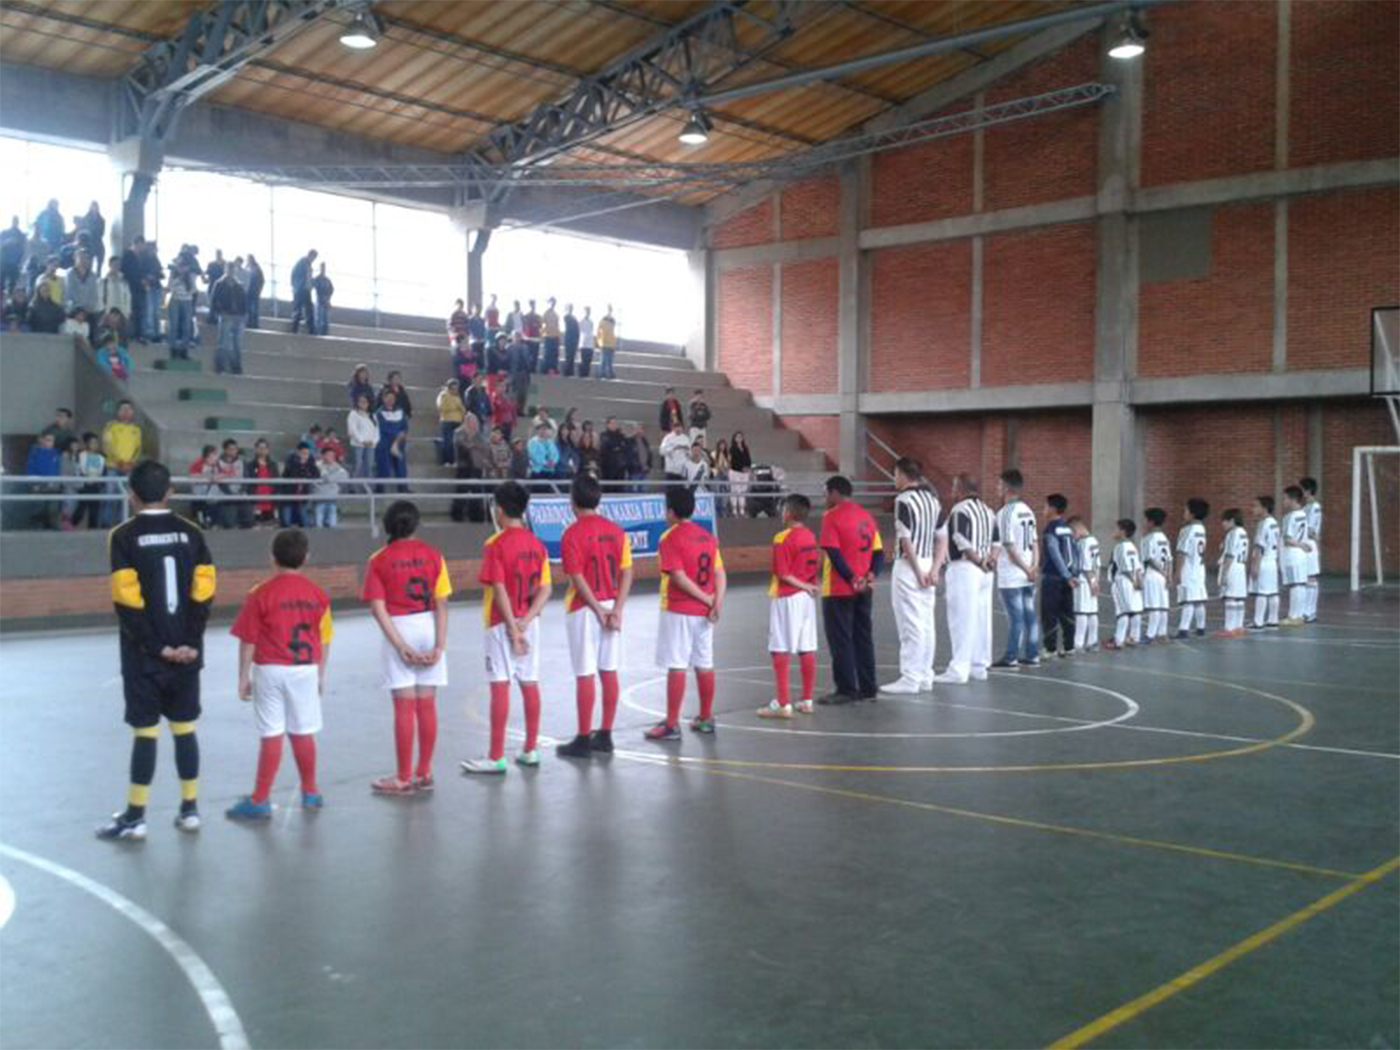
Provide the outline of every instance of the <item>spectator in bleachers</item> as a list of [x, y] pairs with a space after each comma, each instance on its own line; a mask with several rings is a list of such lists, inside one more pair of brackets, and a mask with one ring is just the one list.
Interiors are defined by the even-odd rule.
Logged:
[[599, 441], [600, 461], [600, 478], [605, 481], [622, 481], [627, 479], [627, 438], [621, 431], [618, 421], [615, 417], [608, 417]]
[[540, 371], [540, 360], [542, 325], [542, 319], [536, 308], [536, 303], [535, 299], [529, 299], [529, 310], [522, 317], [522, 329], [526, 345], [529, 352], [529, 372], [534, 375]]
[[552, 297], [547, 300], [547, 307], [541, 318], [541, 332], [543, 347], [542, 373], [549, 375], [557, 375], [559, 371], [559, 355], [561, 330], [559, 316], [555, 308], [556, 300]]
[[78, 308], [72, 311], [66, 318], [60, 329], [60, 334], [72, 337], [76, 349], [84, 353], [90, 353], [92, 349], [89, 337], [92, 329], [91, 322], [85, 310]]
[[525, 440], [518, 436], [510, 442], [510, 456], [509, 477], [514, 480], [523, 481], [529, 478], [529, 460]]
[[460, 299], [455, 300], [453, 308], [447, 320], [446, 326], [450, 344], [454, 346], [467, 341], [469, 337], [468, 328], [468, 314], [465, 308], [464, 300]]
[[377, 395], [371, 381], [368, 366], [364, 364], [358, 364], [355, 368], [347, 385], [349, 404], [352, 409], [357, 405], [361, 397], [367, 398], [372, 407], [377, 400]]
[[189, 356], [189, 348], [195, 337], [194, 318], [196, 288], [196, 279], [185, 256], [181, 254], [172, 266], [169, 280], [167, 322], [168, 341], [171, 359], [186, 360]]
[[120, 261], [114, 254], [108, 261], [108, 271], [101, 281], [99, 289], [99, 309], [104, 317], [115, 309], [125, 318], [131, 314], [131, 296], [128, 284], [120, 269]]
[[353, 478], [372, 478], [375, 474], [375, 457], [380, 438], [378, 424], [371, 410], [372, 400], [370, 394], [360, 393], [347, 418], [347, 438], [350, 444], [351, 458], [350, 472]]
[[386, 378], [386, 382], [379, 395], [379, 404], [383, 404], [385, 395], [392, 392], [395, 396], [395, 407], [403, 413], [406, 426], [408, 420], [412, 420], [413, 408], [409, 394], [402, 381], [402, 377], [400, 371], [390, 371]]
[[717, 442], [712, 457], [712, 477], [723, 483], [716, 487], [716, 494], [717, 512], [724, 515], [729, 513], [728, 485], [730, 470], [729, 442], [721, 437]]
[[599, 378], [612, 380], [616, 378], [614, 358], [618, 343], [616, 329], [617, 322], [613, 314], [612, 304], [608, 304], [606, 313], [597, 326], [596, 337], [597, 345], [600, 355]]
[[63, 307], [65, 292], [64, 281], [57, 273], [58, 263], [57, 257], [49, 257], [45, 262], [43, 271], [36, 279], [31, 299], [28, 323], [31, 331], [35, 332], [53, 334], [60, 330], [66, 317], [66, 312]]
[[596, 478], [600, 476], [601, 456], [596, 432], [586, 423], [584, 428], [581, 432], [578, 445], [580, 459], [579, 474], [587, 473]]
[[[77, 458], [78, 465], [77, 474], [84, 481], [78, 490], [80, 495], [96, 495], [102, 493], [103, 487], [99, 480], [105, 474], [105, 458], [102, 453], [100, 439], [95, 433], [87, 432], [82, 435], [80, 451]], [[70, 515], [70, 524], [76, 529], [86, 517], [89, 530], [98, 527], [101, 503], [87, 500], [75, 500]]]
[[631, 487], [634, 492], [640, 492], [644, 481], [649, 477], [653, 466], [653, 454], [648, 440], [641, 425], [633, 422], [628, 428], [628, 443], [626, 463], [628, 479], [634, 483]]
[[105, 311], [101, 316], [97, 325], [96, 344], [100, 345], [107, 335], [111, 334], [124, 349], [128, 343], [129, 323], [128, 318], [120, 309], [113, 307]]
[[[102, 449], [105, 456], [106, 471], [109, 476], [128, 476], [142, 454], [142, 430], [135, 420], [135, 410], [131, 401], [123, 399], [118, 403], [116, 417], [105, 425], [102, 432]], [[103, 502], [102, 523], [108, 527], [115, 525], [121, 508], [121, 500], [112, 500]]]
[[312, 488], [313, 496], [311, 526], [318, 528], [334, 528], [338, 526], [338, 496], [344, 483], [348, 480], [349, 474], [342, 464], [335, 448], [328, 445], [321, 450], [319, 465], [319, 478]]
[[46, 245], [48, 254], [57, 255], [63, 242], [66, 229], [65, 221], [59, 209], [57, 200], [52, 198], [34, 222], [34, 233]]
[[665, 392], [659, 413], [659, 426], [663, 434], [669, 434], [678, 422], [683, 428], [685, 424], [684, 410], [674, 388], [668, 387]]
[[453, 439], [466, 414], [465, 403], [461, 400], [459, 382], [451, 378], [437, 394], [436, 405], [439, 416], [439, 438], [438, 442], [440, 463], [444, 465], [452, 465], [456, 462]]
[[290, 277], [293, 295], [292, 333], [296, 334], [303, 319], [307, 325], [309, 334], [315, 334], [315, 321], [311, 290], [312, 268], [318, 254], [316, 249], [312, 249], [293, 266]]
[[144, 237], [137, 236], [122, 254], [119, 266], [120, 273], [127, 284], [132, 308], [127, 313], [131, 323], [133, 336], [144, 341], [144, 318], [145, 300], [143, 275], [144, 261]]
[[728, 447], [729, 459], [729, 471], [728, 475], [730, 502], [736, 516], [742, 516], [749, 475], [753, 464], [752, 457], [743, 432], [739, 431], [733, 434]]
[[20, 225], [19, 216], [14, 216], [10, 227], [0, 232], [0, 294], [8, 298], [15, 288], [21, 285], [21, 269], [24, 259], [28, 241]]
[[481, 310], [479, 304], [473, 303], [469, 310], [466, 331], [469, 347], [476, 360], [478, 367], [484, 367], [484, 360], [487, 331], [485, 320], [481, 315]]
[[509, 383], [518, 413], [524, 410], [524, 400], [530, 384], [530, 350], [522, 333], [512, 333], [509, 351]]
[[532, 430], [542, 425], [549, 429], [551, 440], [557, 428], [547, 409], [543, 406], [531, 406], [529, 413], [531, 417], [531, 424]]
[[470, 384], [476, 373], [477, 367], [477, 359], [466, 340], [461, 338], [453, 343], [450, 366], [452, 375], [455, 376], [460, 388], [464, 387]]
[[566, 304], [562, 322], [563, 328], [563, 349], [564, 357], [562, 375], [570, 377], [575, 375], [576, 363], [580, 342], [580, 327], [578, 319], [574, 316], [572, 304]]
[[455, 476], [465, 484], [457, 486], [457, 492], [467, 494], [467, 498], [453, 500], [449, 511], [454, 521], [470, 520], [476, 523], [485, 520], [485, 504], [479, 493], [480, 487], [473, 483], [492, 476], [492, 452], [490, 443], [484, 435], [477, 417], [468, 413], [454, 435]]
[[559, 453], [552, 429], [548, 424], [536, 424], [533, 435], [528, 444], [529, 466], [529, 476], [533, 479], [546, 479], [555, 477], [559, 461]]
[[492, 426], [489, 442], [490, 460], [491, 464], [489, 478], [503, 480], [510, 476], [510, 467], [513, 456], [507, 433], [501, 426]]
[[663, 459], [665, 477], [669, 480], [683, 480], [692, 442], [685, 430], [683, 423], [675, 421], [671, 430], [662, 440], [659, 451]]
[[215, 359], [215, 372], [243, 375], [242, 354], [242, 339], [248, 313], [248, 296], [243, 284], [243, 275], [237, 262], [229, 266], [224, 274], [212, 287], [210, 310], [218, 325], [218, 346]]
[[[278, 493], [277, 486], [261, 483], [279, 478], [277, 463], [271, 458], [270, 447], [266, 439], [260, 438], [254, 444], [254, 455], [245, 465], [245, 477], [249, 482], [248, 494], [259, 497], [272, 497]], [[270, 499], [264, 499], [253, 504], [253, 520], [260, 525], [270, 525], [276, 522], [276, 503]]]
[[591, 307], [585, 305], [583, 317], [579, 321], [579, 361], [578, 376], [585, 378], [589, 378], [595, 347], [595, 324], [591, 316]]
[[246, 328], [255, 329], [260, 328], [260, 301], [265, 283], [264, 272], [254, 255], [249, 253], [244, 270], [247, 305]]
[[[53, 434], [45, 433], [39, 435], [29, 450], [25, 471], [27, 476], [57, 479], [61, 474], [61, 451], [55, 446]], [[46, 501], [32, 503], [31, 524], [43, 529], [54, 529], [59, 508], [57, 502]], [[61, 492], [61, 486], [56, 482], [35, 482], [30, 484], [29, 492], [36, 494]]]
[[220, 455], [215, 465], [215, 475], [218, 480], [217, 492], [220, 498], [212, 500], [211, 511], [216, 525], [221, 528], [230, 529], [236, 527], [247, 528], [252, 526], [254, 512], [252, 504], [225, 498], [240, 496], [244, 490], [243, 478], [247, 472], [236, 439], [229, 438], [223, 442]]
[[492, 401], [492, 425], [501, 428], [508, 443], [511, 438], [512, 433], [517, 417], [517, 411], [514, 399], [507, 394], [503, 387], [498, 385], [491, 395]]
[[692, 440], [707, 444], [708, 440], [707, 428], [711, 417], [711, 411], [704, 397], [702, 390], [696, 389], [691, 397], [688, 408], [690, 423], [690, 433]]
[[0, 322], [7, 332], [29, 331], [29, 316], [30, 312], [28, 299], [22, 281], [10, 293], [0, 313]]
[[519, 300], [513, 300], [513, 308], [505, 317], [504, 330], [508, 337], [513, 341], [515, 335], [520, 334], [523, 339], [524, 329], [524, 313]]
[[484, 313], [484, 317], [487, 339], [494, 342], [498, 333], [501, 329], [501, 318], [496, 294], [492, 294]]
[[[310, 495], [313, 482], [320, 478], [320, 472], [312, 453], [312, 447], [307, 441], [300, 442], [287, 460], [282, 472], [283, 479], [299, 479], [296, 485], [280, 487], [279, 492], [285, 496], [304, 497]], [[282, 527], [306, 527], [305, 500], [298, 499], [282, 502], [279, 506], [279, 516]]]
[[65, 280], [64, 305], [68, 313], [78, 308], [84, 309], [90, 317], [96, 315], [101, 306], [101, 296], [99, 276], [94, 268], [92, 255], [85, 251], [80, 251], [76, 254], [74, 266], [68, 270]]
[[299, 441], [307, 443], [313, 451], [313, 455], [318, 453], [320, 444], [323, 437], [323, 429], [319, 423], [314, 423], [300, 436]]
[[346, 458], [345, 447], [335, 428], [328, 425], [325, 429], [321, 439], [314, 444], [314, 448], [318, 456], [327, 449], [332, 450], [336, 457], [337, 463], [344, 464]]
[[[376, 450], [376, 477], [383, 479], [387, 478], [402, 479], [407, 478], [407, 441], [410, 422], [409, 416], [399, 405], [396, 391], [389, 385], [381, 393], [379, 407], [375, 413], [375, 420], [378, 426], [379, 440]], [[401, 483], [381, 486], [381, 491], [407, 491], [407, 485]]]
[[106, 256], [105, 249], [106, 222], [97, 201], [92, 201], [87, 212], [80, 218], [76, 220], [76, 228], [87, 235], [88, 249], [92, 257], [94, 269], [99, 272]]
[[682, 465], [682, 478], [697, 489], [704, 487], [711, 475], [710, 463], [703, 444], [697, 441], [690, 445], [688, 456]]
[[40, 433], [51, 435], [54, 439], [54, 446], [62, 451], [67, 449], [69, 442], [75, 438], [74, 423], [74, 417], [72, 411], [65, 407], [58, 407], [55, 411], [55, 417], [53, 422], [44, 427]]
[[95, 359], [98, 366], [115, 380], [124, 383], [130, 379], [132, 364], [126, 346], [119, 342], [115, 333], [105, 329], [100, 336], [98, 345], [95, 349]]
[[196, 522], [206, 529], [212, 525], [213, 513], [213, 499], [217, 497], [218, 489], [218, 466], [219, 452], [215, 445], [207, 444], [202, 447], [200, 456], [191, 463], [188, 473], [195, 480], [191, 487], [192, 509]]
[[503, 333], [497, 332], [489, 336], [486, 366], [487, 371], [494, 375], [504, 375], [510, 368], [510, 352], [506, 337]]
[[160, 324], [160, 313], [164, 273], [158, 256], [158, 244], [154, 241], [144, 241], [138, 258], [141, 292], [143, 298], [141, 335], [144, 341], [159, 341], [161, 337]]
[[64, 531], [72, 531], [75, 527], [74, 520], [78, 513], [81, 505], [75, 497], [83, 486], [77, 479], [81, 476], [81, 459], [83, 444], [77, 437], [70, 437], [64, 444], [56, 446], [61, 449], [60, 466], [60, 475], [66, 479], [62, 486], [65, 496], [60, 508], [59, 527]]
[[331, 305], [334, 292], [334, 286], [326, 271], [326, 264], [321, 262], [316, 276], [311, 283], [315, 302], [315, 333], [324, 336], [329, 335]]
[[476, 417], [483, 433], [488, 429], [492, 413], [491, 394], [487, 386], [485, 373], [478, 373], [473, 377], [465, 398], [465, 406], [468, 412]]
[[580, 472], [582, 462], [577, 441], [577, 430], [572, 424], [566, 423], [559, 428], [557, 443], [559, 457], [555, 476], [571, 479]]
[[207, 306], [206, 322], [211, 326], [217, 324], [217, 316], [214, 311], [212, 299], [214, 287], [228, 273], [228, 266], [221, 249], [215, 249], [215, 256], [203, 273], [203, 279], [205, 283], [205, 298]]

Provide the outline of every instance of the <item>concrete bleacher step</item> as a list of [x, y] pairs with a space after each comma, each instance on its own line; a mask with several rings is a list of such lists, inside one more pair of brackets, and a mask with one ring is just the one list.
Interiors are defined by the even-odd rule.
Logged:
[[206, 416], [204, 420], [204, 429], [210, 431], [251, 431], [257, 428], [258, 420], [246, 417], [226, 416]]
[[209, 403], [226, 402], [230, 399], [228, 389], [218, 388], [194, 388], [182, 387], [177, 392], [177, 399], [186, 402], [198, 402]]
[[184, 359], [175, 359], [166, 357], [158, 360], [154, 363], [154, 367], [162, 371], [191, 373], [192, 372], [203, 372], [203, 364], [198, 358]]

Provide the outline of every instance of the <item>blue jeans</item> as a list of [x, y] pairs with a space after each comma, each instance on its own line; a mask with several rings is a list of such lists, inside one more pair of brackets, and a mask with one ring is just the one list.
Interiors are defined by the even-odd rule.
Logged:
[[243, 369], [241, 357], [241, 340], [246, 318], [240, 315], [220, 315], [218, 332], [219, 340], [215, 360], [215, 369], [217, 373], [229, 372], [233, 374], [242, 374]]
[[329, 317], [330, 303], [317, 301], [315, 307], [313, 330], [314, 334], [327, 335], [329, 330]]
[[168, 340], [172, 358], [187, 358], [189, 349], [194, 337], [193, 327], [194, 323], [193, 301], [172, 299], [168, 309]]
[[306, 528], [304, 503], [298, 502], [285, 502], [278, 505], [279, 509], [278, 514], [283, 528], [297, 527]]
[[1009, 624], [1008, 638], [1005, 659], [1009, 661], [1017, 660], [1018, 648], [1024, 661], [1038, 659], [1039, 637], [1039, 623], [1036, 615], [1034, 598], [1035, 590], [1033, 586], [1000, 589], [1000, 594], [1008, 616]]
[[351, 446], [351, 456], [350, 473], [353, 478], [373, 478], [375, 474], [376, 447]]
[[312, 503], [312, 527], [321, 528], [334, 528], [338, 526], [338, 505], [333, 501]]
[[159, 287], [143, 289], [144, 307], [142, 318], [142, 334], [145, 339], [153, 341], [160, 339], [161, 290]]
[[599, 378], [608, 379], [616, 379], [614, 367], [614, 357], [615, 351], [612, 347], [601, 350], [601, 359], [599, 367]]

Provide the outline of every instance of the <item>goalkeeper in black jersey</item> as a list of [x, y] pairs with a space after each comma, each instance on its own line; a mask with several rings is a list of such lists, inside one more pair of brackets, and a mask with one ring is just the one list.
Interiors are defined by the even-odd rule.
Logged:
[[119, 621], [122, 678], [125, 696], [125, 720], [134, 733], [127, 809], [96, 831], [99, 838], [114, 840], [142, 840], [146, 834], [145, 810], [155, 769], [160, 719], [168, 720], [174, 741], [176, 767], [181, 783], [181, 806], [174, 825], [191, 833], [200, 827], [197, 800], [199, 754], [194, 725], [200, 713], [199, 678], [203, 662], [204, 633], [215, 590], [215, 569], [201, 529], [169, 509], [170, 471], [162, 464], [149, 460], [140, 463], [130, 474], [129, 486], [134, 515], [110, 532], [111, 590]]

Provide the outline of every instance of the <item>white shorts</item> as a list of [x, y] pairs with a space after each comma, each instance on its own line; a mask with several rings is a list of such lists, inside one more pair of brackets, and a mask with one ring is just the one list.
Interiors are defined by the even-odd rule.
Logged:
[[1142, 593], [1133, 583], [1132, 579], [1126, 575], [1120, 575], [1114, 579], [1112, 588], [1116, 615], [1121, 616], [1138, 614], [1143, 611], [1143, 598]]
[[694, 668], [708, 670], [713, 668], [713, 625], [705, 616], [694, 616], [662, 611], [659, 618], [655, 662], [658, 667], [670, 670]]
[[1177, 599], [1179, 603], [1195, 603], [1208, 601], [1208, 596], [1204, 568], [1193, 570], [1190, 574], [1183, 573], [1182, 581], [1177, 588]]
[[1088, 577], [1080, 576], [1077, 584], [1073, 589], [1073, 610], [1076, 615], [1097, 615], [1099, 611], [1098, 596], [1092, 591]]
[[536, 617], [526, 629], [525, 634], [529, 650], [523, 655], [516, 655], [506, 626], [503, 622], [490, 627], [486, 632], [484, 641], [485, 663], [488, 680], [494, 682], [537, 682], [539, 678], [540, 654], [540, 621]]
[[787, 653], [815, 652], [817, 647], [816, 602], [808, 593], [799, 592], [788, 596], [773, 598], [770, 603], [770, 615], [768, 648], [770, 652]]
[[[391, 643], [385, 637], [381, 647], [381, 683], [384, 689], [395, 690], [423, 687], [442, 687], [447, 685], [447, 662], [444, 656], [431, 666], [411, 666], [404, 663]], [[429, 652], [433, 649], [436, 641], [434, 612], [423, 612], [391, 617], [392, 622], [406, 645], [414, 650]]]
[[1307, 579], [1307, 562], [1305, 553], [1294, 548], [1286, 548], [1281, 557], [1280, 562], [1282, 582], [1286, 587], [1305, 583]]
[[[585, 605], [566, 615], [566, 632], [575, 678], [592, 677], [600, 671], [614, 672], [618, 671], [622, 636], [621, 631], [604, 630], [594, 612]], [[611, 611], [614, 605], [612, 599], [598, 603], [607, 611]]]
[[1306, 573], [1309, 578], [1320, 576], [1320, 549], [1316, 541], [1309, 540], [1313, 548], [1305, 553]]
[[1279, 586], [1279, 566], [1276, 558], [1260, 559], [1256, 576], [1251, 582], [1251, 593], [1266, 596], [1273, 596], [1278, 594]]
[[323, 727], [318, 667], [314, 665], [255, 665], [252, 670], [253, 704], [255, 723], [261, 737], [279, 737], [285, 733], [307, 735], [319, 732]]
[[1169, 591], [1166, 577], [1156, 569], [1148, 568], [1144, 571], [1143, 598], [1143, 608], [1148, 611], [1169, 611]]
[[1228, 570], [1223, 575], [1220, 586], [1220, 598], [1228, 600], [1244, 600], [1247, 596], [1247, 569], [1243, 563], [1232, 563]]

